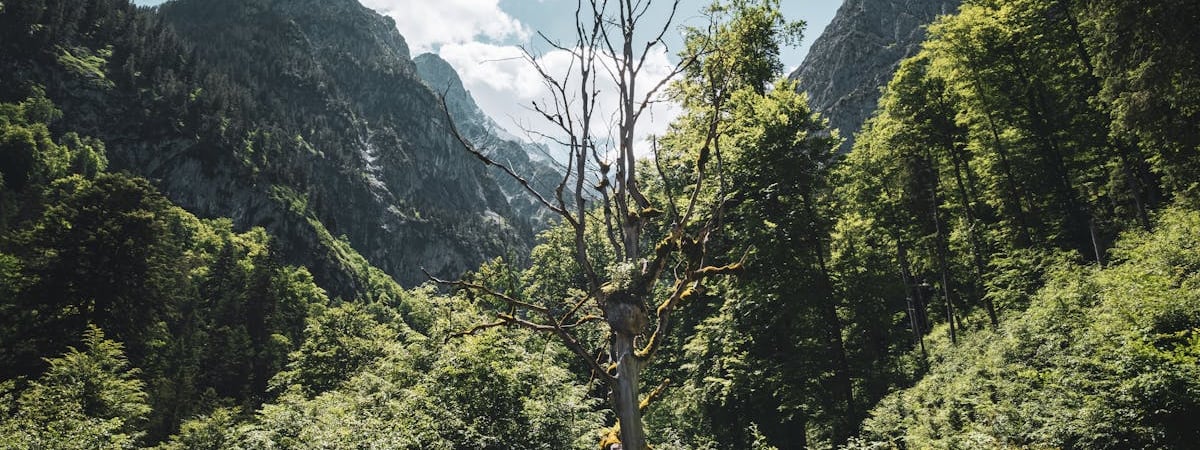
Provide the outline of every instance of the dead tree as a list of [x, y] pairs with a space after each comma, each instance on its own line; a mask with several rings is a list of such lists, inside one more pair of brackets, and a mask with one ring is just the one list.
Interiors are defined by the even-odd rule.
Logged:
[[[704, 53], [684, 55], [665, 78], [644, 81], [643, 71], [652, 52], [666, 48], [663, 38], [671, 29], [679, 1], [671, 1], [668, 21], [654, 28], [654, 35], [634, 35], [653, 0], [579, 0], [576, 12], [576, 42], [566, 46], [541, 36], [549, 45], [572, 56], [571, 70], [565, 74], [550, 73], [528, 49], [525, 56], [540, 74], [552, 100], [531, 105], [556, 131], [538, 134], [569, 150], [570, 159], [563, 163], [563, 175], [552, 195], [543, 195], [512, 168], [496, 162], [450, 126], [465, 147], [487, 166], [495, 166], [520, 183], [530, 195], [560, 218], [573, 233], [573, 256], [587, 282], [587, 292], [575, 298], [522, 300], [477, 283], [430, 278], [439, 283], [487, 295], [506, 303], [509, 311], [498, 314], [495, 321], [474, 326], [460, 334], [471, 334], [498, 327], [516, 326], [553, 335], [590, 366], [594, 376], [610, 389], [610, 403], [618, 419], [620, 443], [625, 450], [647, 449], [641, 414], [640, 374], [661, 346], [669, 329], [672, 312], [703, 292], [705, 279], [739, 271], [743, 263], [713, 264], [706, 245], [717, 228], [722, 193], [715, 197], [700, 194], [710, 174], [710, 154], [720, 160], [716, 141], [718, 114], [712, 114], [707, 134], [699, 148], [684, 153], [698, 155], [686, 185], [669, 188], [667, 205], [654, 205], [642, 191], [635, 151], [637, 124], [666, 86]], [[608, 355], [592, 356], [575, 331], [590, 323], [608, 325]], [[617, 264], [603, 268], [585, 242], [588, 226], [600, 226]], [[620, 108], [607, 122], [598, 115], [598, 99], [608, 84], [614, 85]], [[646, 230], [667, 230], [652, 241]]]

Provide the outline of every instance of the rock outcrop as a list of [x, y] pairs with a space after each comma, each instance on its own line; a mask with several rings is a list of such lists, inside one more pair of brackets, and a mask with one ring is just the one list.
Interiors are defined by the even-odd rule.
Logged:
[[852, 147], [854, 136], [876, 108], [881, 92], [893, 75], [900, 61], [916, 53], [925, 37], [925, 27], [938, 16], [955, 12], [961, 0], [846, 0], [824, 32], [815, 40], [805, 60], [789, 77], [799, 80], [799, 88], [809, 94], [811, 106], [830, 120], [831, 127], [838, 129], [845, 140], [842, 150], [847, 152]]
[[[160, 6], [160, 14], [194, 50], [199, 63], [211, 67], [220, 87], [246, 118], [229, 141], [206, 148], [203, 141], [180, 150], [197, 156], [159, 164], [146, 175], [158, 180], [161, 188], [179, 204], [202, 215], [231, 216], [239, 227], [264, 226], [281, 240], [292, 261], [313, 267], [319, 278], [340, 272], [327, 266], [352, 263], [327, 254], [341, 242], [348, 243], [374, 265], [408, 286], [426, 280], [422, 267], [437, 276], [454, 277], [492, 257], [523, 253], [533, 239], [529, 221], [515, 212], [497, 183], [454, 137], [437, 96], [420, 80], [406, 45], [393, 21], [351, 0], [180, 0]], [[361, 291], [348, 280], [328, 280], [333, 291], [349, 295]]]
[[[434, 54], [428, 53], [414, 57], [417, 70], [421, 77], [431, 89], [445, 97], [447, 107], [460, 132], [481, 151], [498, 163], [507, 166], [524, 179], [545, 199], [554, 201], [556, 188], [562, 180], [562, 173], [543, 145], [524, 141], [506, 131], [480, 109], [471, 95], [465, 88], [458, 74], [449, 63]], [[490, 171], [519, 217], [528, 218], [535, 231], [547, 228], [558, 221], [558, 217], [544, 206], [516, 180], [497, 169]], [[564, 187], [564, 198], [570, 199], [572, 189]]]

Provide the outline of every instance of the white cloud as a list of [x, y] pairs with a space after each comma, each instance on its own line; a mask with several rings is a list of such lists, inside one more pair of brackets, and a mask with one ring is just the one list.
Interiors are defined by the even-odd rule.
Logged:
[[[533, 102], [543, 105], [550, 104], [552, 98], [537, 70], [526, 59], [521, 48], [510, 43], [526, 42], [532, 34], [528, 27], [502, 10], [498, 0], [361, 0], [363, 4], [393, 18], [415, 55], [433, 50], [454, 67], [482, 110], [513, 134], [543, 142], [536, 134], [527, 134], [529, 130], [556, 136], [557, 129], [531, 108]], [[643, 155], [649, 153], [648, 135], [663, 135], [669, 123], [680, 113], [678, 106], [669, 103], [656, 105], [644, 113], [637, 130], [639, 153]], [[610, 120], [618, 108], [616, 83], [601, 81], [597, 115], [593, 127], [604, 131], [597, 134], [596, 138], [607, 138]], [[665, 50], [658, 49], [649, 56], [638, 86], [639, 98], [661, 79], [669, 74], [673, 66]], [[571, 67], [572, 57], [567, 51], [555, 50], [538, 56], [538, 63], [550, 73], [560, 77]], [[577, 86], [569, 91], [574, 95], [580, 91]]]
[[[482, 110], [515, 135], [525, 136], [527, 130], [559, 137], [558, 129], [531, 108], [534, 101], [542, 105], [552, 105], [553, 98], [540, 75], [518, 47], [473, 42], [443, 45], [438, 53], [458, 71], [466, 87], [472, 94]], [[680, 108], [672, 103], [659, 103], [648, 109], [640, 119], [637, 131], [639, 153], [645, 155], [649, 150], [647, 138], [651, 135], [662, 135], [672, 120], [680, 114]], [[608, 138], [608, 128], [615, 136], [615, 127], [610, 122], [619, 109], [616, 83], [601, 74], [600, 89], [593, 128], [603, 130], [595, 135], [600, 139]], [[664, 50], [650, 53], [637, 87], [639, 101], [659, 80], [671, 74], [673, 65]], [[548, 73], [560, 78], [572, 68], [572, 56], [566, 51], [556, 50], [538, 56], [537, 61]], [[573, 73], [575, 83], [568, 91], [572, 97], [568, 100], [578, 102], [578, 75]], [[535, 140], [540, 140], [536, 135], [530, 136]]]
[[508, 39], [525, 40], [531, 32], [517, 20], [499, 8], [499, 0], [361, 0], [362, 4], [394, 19], [400, 32], [404, 36], [414, 55], [432, 51], [445, 44], [459, 44], [477, 41], [499, 42]]

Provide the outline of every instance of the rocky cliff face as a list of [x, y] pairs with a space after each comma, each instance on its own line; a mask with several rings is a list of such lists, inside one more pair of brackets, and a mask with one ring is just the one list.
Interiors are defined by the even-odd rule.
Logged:
[[[479, 149], [498, 163], [506, 165], [523, 178], [544, 198], [553, 201], [558, 184], [562, 181], [562, 175], [548, 155], [547, 149], [541, 145], [523, 141], [507, 132], [480, 109], [469, 92], [464, 87], [458, 74], [449, 63], [434, 54], [426, 53], [413, 59], [419, 75], [432, 90], [445, 97], [447, 107], [460, 132]], [[542, 230], [555, 223], [558, 217], [546, 208], [517, 181], [496, 169], [490, 171], [519, 217], [528, 218], [535, 230]], [[569, 198], [571, 192], [568, 188], [563, 194]]]
[[830, 120], [831, 126], [839, 130], [846, 141], [843, 145], [843, 151], [848, 151], [853, 143], [854, 136], [876, 108], [881, 92], [893, 75], [900, 61], [916, 53], [925, 37], [925, 27], [940, 15], [953, 13], [961, 2], [957, 0], [846, 0], [826, 29], [814, 42], [808, 55], [798, 69], [789, 77], [799, 80], [800, 89], [809, 93], [811, 106]]
[[[528, 221], [516, 214], [496, 183], [450, 133], [446, 117], [435, 94], [423, 83], [393, 22], [351, 0], [181, 0], [162, 5], [160, 13], [195, 51], [199, 63], [212, 67], [216, 85], [246, 120], [209, 149], [202, 141], [181, 150], [198, 157], [160, 163], [149, 173], [175, 201], [202, 215], [231, 216], [239, 226], [264, 225], [277, 236], [296, 262], [314, 266], [314, 272], [339, 273], [326, 265], [312, 259], [338, 259], [328, 255], [331, 236], [340, 236], [375, 265], [408, 286], [425, 280], [421, 269], [452, 278], [491, 257], [514, 253], [532, 240]], [[335, 291], [354, 292], [345, 280], [329, 280]]]

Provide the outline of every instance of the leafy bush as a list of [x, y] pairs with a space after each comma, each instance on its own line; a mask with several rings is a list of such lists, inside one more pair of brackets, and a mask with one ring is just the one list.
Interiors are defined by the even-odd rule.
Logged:
[[956, 348], [942, 340], [934, 350], [937, 361], [922, 381], [881, 401], [865, 424], [863, 435], [851, 447], [964, 448], [998, 447], [1097, 448], [1185, 448], [1200, 439], [1194, 419], [1200, 412], [1200, 289], [1200, 212], [1170, 208], [1162, 214], [1154, 232], [1135, 232], [1125, 235], [1114, 250], [1114, 265], [1103, 269], [1058, 261], [1047, 269], [1047, 284], [1032, 297], [1030, 307], [994, 331], [981, 331], [964, 338]]

